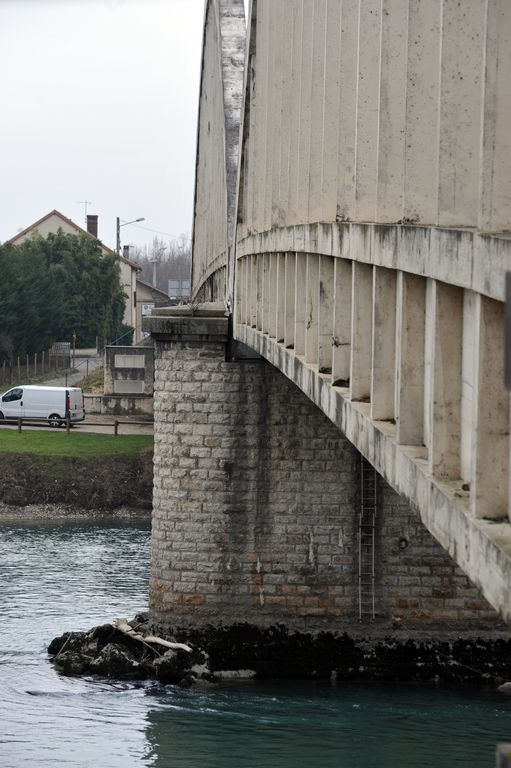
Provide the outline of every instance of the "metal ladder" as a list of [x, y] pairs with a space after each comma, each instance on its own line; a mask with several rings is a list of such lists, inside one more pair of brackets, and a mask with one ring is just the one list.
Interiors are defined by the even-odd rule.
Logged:
[[358, 572], [359, 600], [359, 622], [369, 619], [374, 621], [375, 615], [375, 525], [377, 510], [377, 472], [362, 455], [360, 473], [361, 482], [358, 541], [359, 545]]

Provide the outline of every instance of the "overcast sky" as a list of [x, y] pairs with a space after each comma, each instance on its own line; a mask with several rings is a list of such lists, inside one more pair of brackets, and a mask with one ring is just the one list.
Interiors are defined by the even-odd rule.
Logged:
[[145, 216], [145, 221], [121, 229], [123, 244], [149, 245], [155, 234], [168, 240], [167, 235], [190, 235], [192, 223], [196, 130], [204, 0], [0, 0], [0, 92], [1, 98], [0, 143], [0, 241], [5, 241], [55, 208], [84, 226], [84, 201], [89, 199], [88, 213], [99, 215], [99, 236], [109, 247], [115, 247], [115, 218], [127, 221]]

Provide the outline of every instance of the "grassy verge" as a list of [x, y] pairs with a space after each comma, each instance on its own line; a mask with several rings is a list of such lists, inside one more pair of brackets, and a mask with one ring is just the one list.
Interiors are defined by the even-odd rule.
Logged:
[[117, 436], [88, 433], [68, 433], [58, 430], [51, 432], [42, 432], [28, 431], [20, 433], [3, 428], [0, 432], [0, 454], [7, 453], [29, 454], [42, 456], [97, 457], [119, 454], [134, 454], [151, 450], [153, 446], [153, 437], [149, 435], [121, 435]]
[[102, 366], [91, 372], [81, 380], [74, 385], [81, 388], [86, 393], [99, 394], [103, 394], [104, 388], [104, 367]]

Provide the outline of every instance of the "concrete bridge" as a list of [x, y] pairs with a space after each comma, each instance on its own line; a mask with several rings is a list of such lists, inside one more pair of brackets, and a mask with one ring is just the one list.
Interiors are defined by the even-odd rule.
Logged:
[[194, 307], [162, 310], [147, 322], [156, 342], [154, 515], [152, 609], [158, 621], [190, 624], [244, 620], [263, 625], [278, 621], [302, 628], [345, 628], [362, 619], [400, 626], [478, 628], [511, 619], [511, 526], [509, 522], [509, 399], [503, 377], [505, 272], [511, 268], [511, 6], [507, 0], [429, 0], [252, 0], [246, 27], [242, 0], [208, 0], [206, 6], [197, 150], [193, 259]]

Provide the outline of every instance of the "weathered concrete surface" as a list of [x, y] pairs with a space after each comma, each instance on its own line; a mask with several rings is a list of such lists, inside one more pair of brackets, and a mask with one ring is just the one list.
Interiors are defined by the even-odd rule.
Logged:
[[348, 390], [332, 386], [328, 377], [320, 375], [299, 356], [254, 329], [239, 324], [235, 328], [235, 337], [255, 350], [293, 381], [328, 417], [370, 462], [392, 487], [417, 509], [425, 526], [441, 544], [506, 621], [511, 621], [511, 525], [507, 522], [494, 523], [477, 518], [470, 512], [468, 494], [462, 490], [461, 482], [441, 482], [430, 475], [424, 447], [398, 445], [395, 436], [395, 426], [388, 422], [378, 422], [370, 419], [370, 404], [350, 401]]
[[135, 347], [125, 346], [106, 346], [104, 356], [104, 395], [153, 395], [154, 366], [154, 348], [146, 346]]
[[[84, 398], [85, 410], [87, 415], [86, 419], [93, 414], [96, 421], [97, 415], [124, 416], [144, 417], [149, 419], [153, 414], [153, 396], [137, 395], [128, 396], [91, 394], [91, 395], [84, 394]], [[87, 425], [87, 420], [81, 424], [81, 432]]]
[[243, 0], [208, 0], [205, 9], [202, 64], [197, 138], [196, 175], [194, 210], [193, 243], [192, 295], [205, 299], [226, 296], [226, 286], [233, 277], [227, 274], [229, 246], [233, 241], [239, 150], [239, 132], [242, 97], [246, 31]]
[[250, 235], [238, 241], [236, 248], [237, 257], [276, 252], [300, 252], [330, 255], [362, 262], [435, 279], [503, 301], [505, 297], [505, 274], [511, 264], [511, 238], [504, 236], [482, 235], [470, 230], [409, 226], [395, 224], [335, 223], [324, 222], [276, 228], [264, 233]]
[[[508, 620], [511, 616], [510, 526], [481, 519], [501, 520], [509, 509], [509, 402], [502, 385], [502, 305], [506, 272], [511, 266], [511, 182], [509, 149], [511, 12], [505, 0], [465, 4], [395, 0], [385, 8], [377, 0], [291, 3], [260, 0], [252, 4], [246, 53], [235, 232], [223, 202], [233, 189], [224, 174], [224, 117], [220, 108], [226, 67], [238, 77], [240, 58], [227, 63], [222, 35], [210, 20], [229, 5], [209, 3], [206, 21], [203, 73], [211, 73], [210, 91], [216, 108], [201, 106], [200, 136], [211, 133], [198, 152], [198, 190], [205, 179], [220, 201], [213, 222], [210, 207], [196, 202], [196, 228], [208, 235], [207, 269], [200, 274], [203, 288], [233, 307], [235, 335], [280, 369], [305, 392], [405, 498], [418, 508], [428, 528]], [[225, 114], [234, 126], [238, 113], [226, 104]]]
[[398, 222], [438, 226], [471, 227], [483, 232], [508, 232], [511, 228], [511, 182], [508, 126], [511, 113], [510, 93], [511, 11], [507, 0], [453, 4], [439, 0], [395, 0], [383, 8], [377, 0], [315, 3], [311, 0], [291, 5], [273, 0], [256, 0], [249, 26], [244, 108], [244, 135], [240, 161], [238, 231], [240, 240], [250, 233], [321, 221]]

